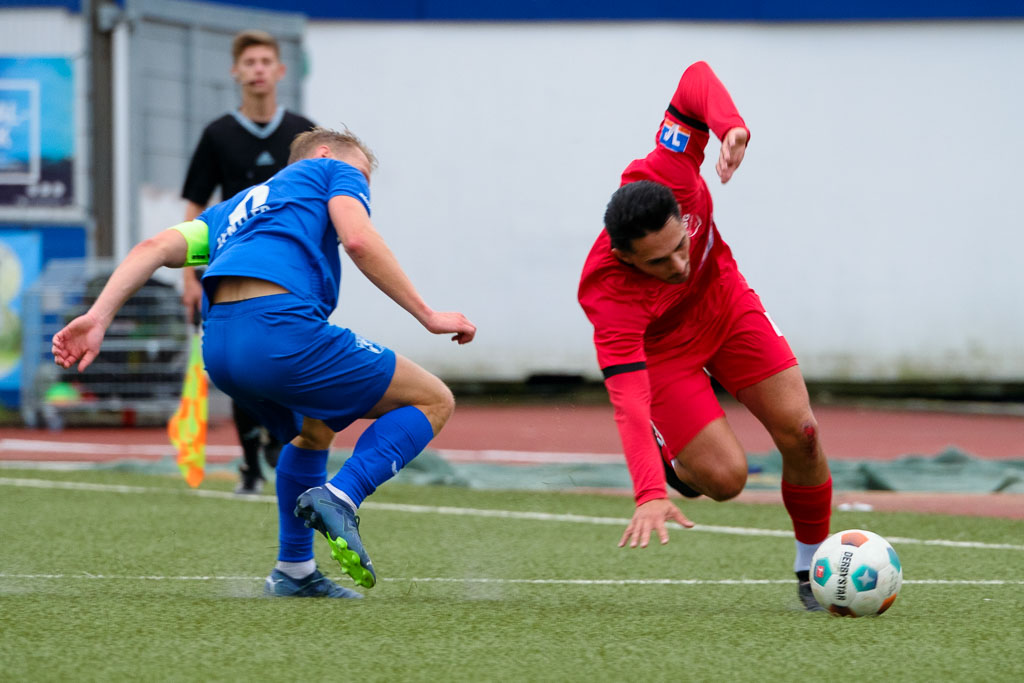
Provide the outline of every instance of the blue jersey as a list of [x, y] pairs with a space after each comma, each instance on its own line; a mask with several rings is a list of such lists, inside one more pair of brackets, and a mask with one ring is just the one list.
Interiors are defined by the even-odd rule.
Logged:
[[215, 278], [226, 276], [246, 276], [274, 282], [300, 298], [314, 303], [326, 319], [337, 305], [341, 276], [341, 264], [337, 234], [330, 220], [327, 205], [329, 198], [341, 195], [356, 197], [370, 212], [368, 183], [362, 172], [347, 163], [327, 158], [302, 160], [286, 167], [264, 183], [247, 189], [203, 212], [199, 217], [209, 228], [209, 266], [203, 276], [204, 287]]

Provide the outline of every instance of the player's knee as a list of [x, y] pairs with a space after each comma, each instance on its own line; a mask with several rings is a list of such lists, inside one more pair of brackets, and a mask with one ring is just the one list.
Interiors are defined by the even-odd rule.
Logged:
[[822, 456], [818, 427], [816, 420], [811, 416], [807, 416], [802, 419], [795, 421], [779, 434], [775, 435], [776, 441], [785, 457], [794, 465], [816, 463]]
[[445, 423], [450, 418], [454, 411], [455, 407], [455, 399], [453, 393], [447, 385], [441, 382], [441, 389], [438, 396], [438, 407]]
[[722, 471], [705, 483], [704, 494], [714, 500], [720, 502], [732, 499], [739, 495], [744, 489], [747, 479], [747, 469], [743, 468], [730, 471]]
[[437, 434], [446, 423], [454, 412], [455, 404], [454, 396], [450, 388], [439, 379], [435, 378], [430, 389], [430, 397], [426, 405], [421, 408], [434, 428], [434, 433]]

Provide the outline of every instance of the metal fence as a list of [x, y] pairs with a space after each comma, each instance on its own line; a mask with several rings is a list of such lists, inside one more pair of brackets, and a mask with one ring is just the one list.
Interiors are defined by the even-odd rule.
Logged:
[[79, 373], [76, 366], [66, 370], [54, 364], [50, 348], [53, 334], [75, 317], [84, 313], [95, 300], [116, 264], [108, 260], [90, 259], [57, 259], [49, 262], [38, 280], [23, 296], [23, 371], [21, 389], [21, 413], [26, 426], [59, 429], [66, 425], [114, 425], [157, 424], [166, 422], [177, 406], [188, 356], [188, 329], [179, 295], [172, 285], [151, 279], [125, 304], [108, 329], [101, 353], [85, 372]]

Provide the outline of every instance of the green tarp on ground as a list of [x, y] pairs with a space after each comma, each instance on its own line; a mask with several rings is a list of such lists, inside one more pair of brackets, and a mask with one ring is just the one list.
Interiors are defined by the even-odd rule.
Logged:
[[[970, 493], [1008, 492], [1024, 493], [1024, 460], [987, 460], [976, 458], [954, 449], [949, 449], [936, 456], [907, 456], [891, 461], [831, 461], [834, 486], [836, 490], [923, 491]], [[510, 465], [450, 463], [431, 453], [424, 453], [400, 473], [400, 481], [428, 484], [449, 484], [491, 489], [559, 490], [577, 488], [632, 488], [625, 464], [580, 464]], [[775, 453], [748, 455], [750, 471], [747, 489], [778, 489], [781, 477], [781, 454]]]
[[[974, 457], [955, 449], [949, 449], [935, 456], [907, 456], [889, 461], [862, 461], [834, 460], [831, 464], [835, 490], [858, 490], [969, 493], [1024, 493], [1024, 460], [987, 460]], [[428, 485], [447, 485], [486, 489], [536, 490], [566, 490], [578, 488], [615, 488], [630, 490], [631, 486], [626, 464], [583, 464], [507, 465], [488, 463], [450, 463], [434, 452], [426, 451], [400, 472], [396, 480], [405, 483]], [[747, 489], [778, 489], [781, 475], [781, 455], [774, 453], [748, 455], [750, 470]], [[92, 465], [96, 468], [155, 473], [178, 474], [177, 464], [169, 457], [157, 462], [129, 460]], [[236, 464], [207, 466], [208, 473], [221, 477], [236, 477]], [[327, 471], [334, 473], [349, 455], [348, 451], [335, 451], [331, 455]]]

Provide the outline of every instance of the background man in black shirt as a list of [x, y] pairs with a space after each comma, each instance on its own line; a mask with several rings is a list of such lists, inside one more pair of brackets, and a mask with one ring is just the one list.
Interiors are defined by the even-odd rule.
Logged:
[[[193, 154], [181, 195], [187, 202], [185, 221], [193, 220], [205, 209], [218, 186], [223, 200], [251, 186], [264, 182], [287, 164], [290, 145], [295, 136], [315, 126], [309, 119], [286, 110], [277, 103], [277, 84], [285, 76], [286, 66], [281, 62], [278, 43], [271, 35], [263, 31], [247, 30], [234, 37], [232, 48], [233, 65], [230, 73], [241, 88], [241, 104], [238, 109], [225, 114], [207, 125]], [[262, 490], [263, 479], [259, 457], [261, 449], [269, 466], [274, 467], [282, 445], [254, 419], [233, 403], [232, 412], [245, 458], [240, 468], [241, 479], [235, 493], [256, 494]], [[202, 290], [195, 268], [185, 268], [183, 302], [190, 322], [201, 304]]]

